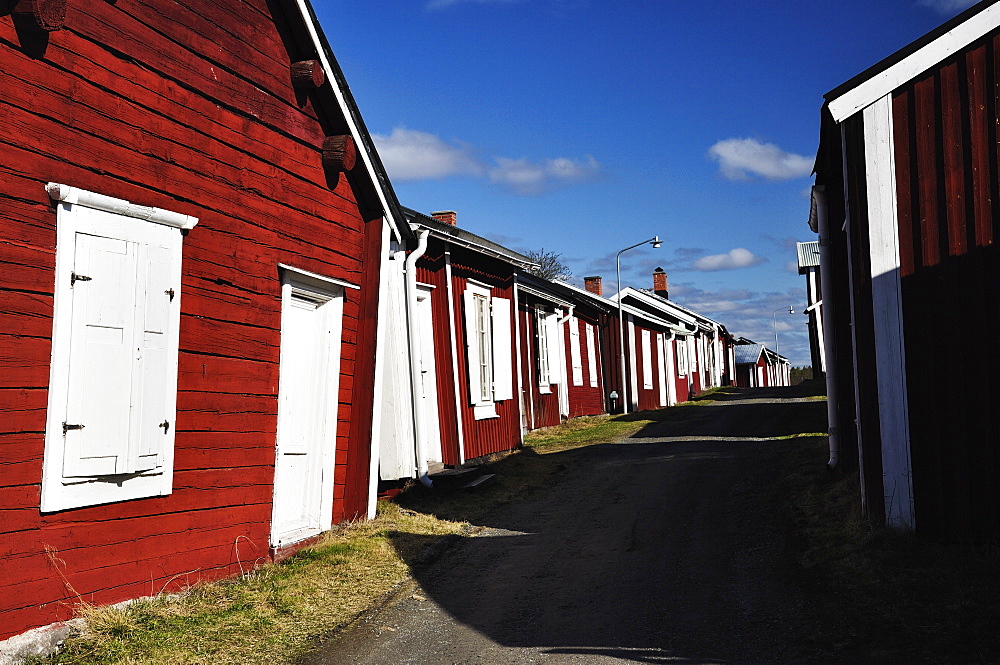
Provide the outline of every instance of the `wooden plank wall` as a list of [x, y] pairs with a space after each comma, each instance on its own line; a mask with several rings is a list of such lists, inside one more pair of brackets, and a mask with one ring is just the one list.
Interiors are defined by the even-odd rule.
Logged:
[[996, 239], [1000, 233], [1000, 173], [998, 166], [998, 109], [1000, 105], [1000, 36], [994, 35], [970, 47], [894, 94], [893, 109], [905, 343], [917, 532], [948, 539], [995, 540], [1000, 533], [1000, 414], [1000, 356], [991, 334], [1000, 328], [1000, 293]]
[[[370, 355], [355, 357], [359, 334], [364, 336], [377, 291], [362, 275], [374, 257], [351, 189], [343, 177], [332, 191], [320, 165], [319, 148], [326, 132], [307, 99], [300, 102], [289, 82], [288, 25], [270, 15], [266, 0], [200, 2], [137, 0], [126, 3], [68, 3], [65, 29], [49, 35], [45, 44], [16, 31], [9, 16], [0, 16], [0, 120], [0, 207], [4, 233], [0, 241], [0, 267], [5, 277], [0, 293], [0, 462], [0, 638], [67, 616], [76, 600], [101, 603], [181, 588], [202, 579], [237, 573], [267, 555], [274, 456], [280, 315], [279, 262], [364, 285], [363, 293], [348, 292], [344, 310], [338, 438], [337, 516], [353, 515], [362, 507], [348, 473], [366, 463], [353, 455], [366, 426], [353, 433], [345, 423], [363, 411], [354, 400], [355, 374], [369, 372]], [[55, 212], [43, 189], [50, 180], [201, 218], [184, 242], [175, 474], [173, 495], [40, 515], [39, 497], [52, 320]]]
[[558, 425], [561, 420], [559, 410], [557, 389], [543, 395], [539, 387], [537, 375], [538, 359], [538, 350], [536, 304], [522, 291], [519, 306], [522, 310], [522, 384], [530, 403], [527, 408], [534, 410], [529, 414], [529, 426], [533, 428]]
[[[578, 306], [575, 311], [576, 320], [579, 331], [580, 349], [583, 368], [583, 384], [579, 386], [572, 385], [572, 368], [568, 324], [566, 335], [567, 363], [569, 382], [569, 390], [570, 418], [585, 415], [595, 415], [604, 413], [604, 399], [602, 369], [603, 369], [599, 352], [599, 338], [602, 332], [596, 313], [589, 313]], [[594, 327], [597, 383], [596, 387], [591, 386], [590, 357], [587, 341], [586, 327], [588, 323]]]
[[[455, 322], [458, 340], [457, 349], [460, 377], [455, 377], [454, 384], [459, 392], [462, 407], [459, 412], [463, 434], [466, 460], [473, 459], [492, 453], [512, 450], [520, 446], [520, 400], [515, 398], [496, 403], [497, 418], [476, 420], [469, 398], [463, 305], [462, 297], [469, 279], [491, 285], [491, 295], [511, 300], [513, 312], [513, 268], [509, 264], [486, 257], [476, 252], [456, 247], [452, 249], [452, 281]], [[511, 368], [516, 368], [516, 346], [513, 342], [514, 324], [511, 320], [512, 340], [510, 355]], [[511, 373], [516, 376], [516, 369]]]

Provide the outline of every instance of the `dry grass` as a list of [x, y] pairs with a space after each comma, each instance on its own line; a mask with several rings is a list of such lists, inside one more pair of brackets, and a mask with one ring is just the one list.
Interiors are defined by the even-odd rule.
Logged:
[[[329, 534], [323, 541], [282, 564], [262, 566], [242, 577], [197, 586], [183, 594], [138, 601], [124, 607], [82, 608], [86, 627], [66, 643], [66, 648], [49, 661], [53, 663], [147, 664], [198, 663], [224, 664], [285, 663], [308, 649], [314, 636], [325, 634], [348, 622], [408, 577], [407, 557], [415, 556], [428, 538], [461, 531], [464, 525], [401, 509], [392, 504], [380, 504], [380, 515], [373, 521], [342, 526]], [[399, 533], [413, 534], [410, 545]]]

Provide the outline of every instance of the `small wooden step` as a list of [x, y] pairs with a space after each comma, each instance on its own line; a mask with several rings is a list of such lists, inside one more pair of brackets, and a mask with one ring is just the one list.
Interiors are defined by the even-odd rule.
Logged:
[[488, 486], [496, 481], [496, 474], [487, 473], [479, 476], [462, 485], [460, 489], [473, 491], [481, 489]]

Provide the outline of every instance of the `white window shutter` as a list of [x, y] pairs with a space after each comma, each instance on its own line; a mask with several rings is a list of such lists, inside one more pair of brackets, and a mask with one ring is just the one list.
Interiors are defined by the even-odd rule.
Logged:
[[549, 314], [545, 319], [547, 342], [549, 357], [549, 384], [558, 384], [562, 382], [563, 373], [562, 369], [565, 365], [565, 359], [560, 357], [560, 349], [562, 348], [559, 337], [562, 328], [558, 324], [559, 314]]
[[540, 310], [536, 310], [535, 320], [536, 328], [537, 358], [537, 377], [539, 386], [544, 387], [547, 391], [550, 381], [550, 353], [548, 345], [548, 338], [547, 319], [544, 313]]
[[588, 359], [589, 381], [590, 387], [598, 387], [598, 377], [595, 332], [594, 326], [588, 323], [586, 326], [586, 339], [588, 355]]
[[641, 333], [642, 353], [643, 389], [653, 389], [652, 355], [651, 334], [649, 330], [642, 329]]
[[481, 390], [480, 379], [480, 367], [479, 348], [476, 337], [477, 333], [477, 320], [475, 296], [471, 290], [466, 290], [463, 295], [467, 364], [467, 374], [469, 394], [469, 399], [472, 404], [480, 403]]
[[573, 385], [578, 386], [583, 386], [583, 370], [579, 329], [579, 323], [576, 317], [570, 317], [569, 321], [571, 366], [572, 370], [572, 377]]
[[513, 343], [511, 324], [511, 301], [507, 299], [494, 297], [492, 301], [493, 349], [493, 374], [494, 378], [493, 395], [495, 401], [513, 399], [512, 347]]
[[164, 451], [173, 441], [175, 408], [171, 397], [176, 392], [176, 376], [169, 376], [167, 371], [171, 368], [170, 331], [174, 310], [179, 307], [180, 284], [173, 283], [174, 273], [170, 249], [153, 245], [144, 248], [147, 260], [141, 263], [139, 285], [145, 285], [144, 289], [138, 291], [137, 298], [142, 297], [142, 306], [137, 308], [138, 318], [136, 347], [140, 349], [133, 403], [139, 406], [133, 413], [133, 436], [137, 443], [135, 458], [131, 463], [134, 471], [147, 471], [163, 466]]
[[89, 477], [127, 472], [131, 376], [133, 363], [134, 297], [137, 245], [121, 240], [76, 233], [74, 265], [73, 306], [68, 395], [63, 429], [66, 445], [63, 466], [63, 477]]

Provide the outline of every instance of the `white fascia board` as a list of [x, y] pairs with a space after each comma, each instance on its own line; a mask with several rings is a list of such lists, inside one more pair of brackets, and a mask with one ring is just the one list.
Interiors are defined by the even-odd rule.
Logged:
[[186, 230], [192, 229], [199, 222], [198, 218], [155, 207], [137, 205], [126, 200], [100, 194], [63, 184], [49, 182], [46, 186], [46, 191], [53, 200], [72, 205], [78, 205], [103, 211]]
[[894, 91], [898, 88], [1000, 26], [1000, 4], [995, 4], [982, 11], [903, 59], [828, 102], [829, 109], [834, 120], [839, 123]]
[[566, 307], [572, 307], [573, 305], [568, 301], [538, 289], [531, 287], [517, 281], [516, 283], [520, 291], [559, 306]]
[[[349, 105], [337, 81], [332, 64], [327, 57], [326, 51], [320, 38], [317, 24], [313, 19], [313, 15], [308, 5], [308, 0], [294, 0], [307, 30], [317, 56], [323, 68], [325, 76], [341, 110], [342, 114], [352, 137], [360, 137], [363, 133], [355, 121]], [[357, 152], [365, 166], [369, 178], [375, 186], [385, 217], [398, 240], [402, 238], [398, 226], [406, 220], [394, 220], [391, 215], [392, 208], [389, 204], [389, 200], [378, 176], [375, 166], [367, 149], [363, 147]]]
[[[640, 291], [628, 287], [622, 292], [624, 297], [633, 297], [640, 301], [645, 303], [681, 320], [682, 322], [694, 325], [699, 323], [698, 318], [704, 318], [697, 315], [691, 316], [690, 310], [686, 310], [678, 306], [671, 302], [658, 299]], [[615, 294], [616, 299], [619, 294]]]

